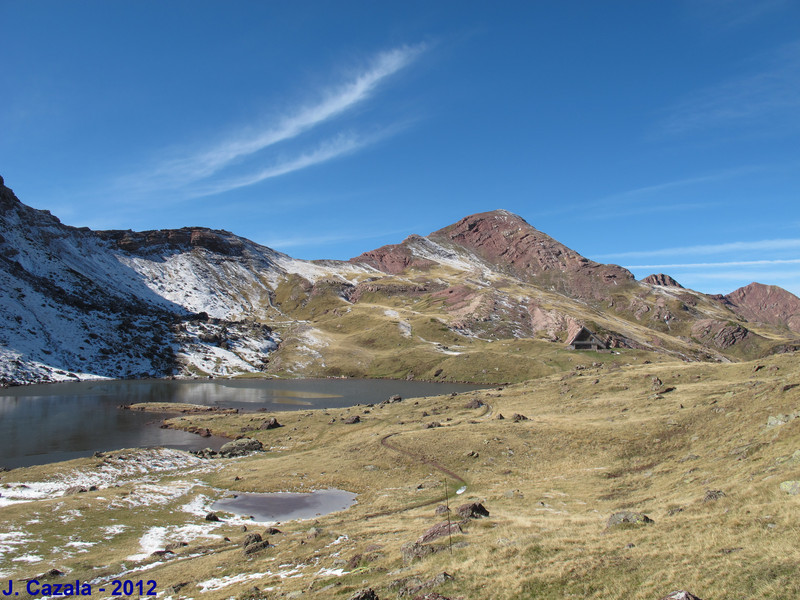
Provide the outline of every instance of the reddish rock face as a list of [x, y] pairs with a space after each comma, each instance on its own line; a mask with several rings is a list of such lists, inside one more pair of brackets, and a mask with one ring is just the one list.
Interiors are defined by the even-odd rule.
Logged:
[[778, 286], [766, 285], [755, 282], [738, 289], [724, 297], [728, 305], [739, 315], [750, 321], [766, 323], [779, 326], [786, 326], [792, 331], [800, 333], [800, 298]]
[[434, 262], [414, 256], [407, 244], [412, 241], [421, 237], [417, 235], [411, 235], [403, 243], [397, 244], [387, 245], [371, 251], [366, 252], [349, 260], [353, 263], [360, 263], [369, 265], [381, 271], [391, 274], [399, 274], [408, 267], [425, 268], [432, 266]]
[[695, 322], [692, 327], [691, 332], [692, 336], [700, 341], [705, 345], [717, 348], [723, 350], [743, 341], [750, 336], [750, 331], [743, 326], [733, 323], [712, 319], [703, 319]]
[[154, 230], [139, 232], [114, 230], [108, 231], [98, 231], [97, 234], [105, 239], [115, 242], [118, 247], [129, 252], [136, 253], [164, 249], [188, 251], [194, 248], [204, 248], [216, 253], [231, 256], [241, 256], [243, 249], [243, 244], [239, 238], [227, 232], [198, 227], [188, 227], [174, 230]]
[[[497, 268], [501, 272], [506, 272], [518, 278], [579, 297], [602, 299], [608, 295], [609, 287], [635, 281], [633, 275], [622, 267], [597, 263], [589, 260], [531, 226], [523, 218], [503, 210], [470, 215], [454, 224], [432, 233], [426, 238], [444, 247], [465, 250]], [[401, 244], [388, 246], [363, 254], [351, 261], [366, 263], [385, 272], [396, 274], [409, 267], [429, 266], [432, 261], [415, 256], [409, 244], [422, 238], [413, 235]]]
[[653, 285], [658, 285], [668, 287], [675, 287], [683, 289], [683, 286], [678, 283], [675, 279], [668, 275], [664, 274], [652, 274], [641, 280], [644, 284], [645, 283]]

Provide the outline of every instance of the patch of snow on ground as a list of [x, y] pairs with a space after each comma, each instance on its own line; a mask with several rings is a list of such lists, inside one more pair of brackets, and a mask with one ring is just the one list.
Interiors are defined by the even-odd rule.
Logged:
[[147, 558], [154, 552], [164, 547], [167, 528], [162, 526], [151, 527], [140, 539], [139, 542], [142, 553], [129, 556], [127, 558], [138, 562]]
[[219, 590], [234, 584], [263, 578], [272, 575], [268, 570], [267, 572], [259, 573], [241, 574], [233, 576], [226, 576], [211, 579], [197, 583], [197, 587], [201, 590], [202, 593]]
[[316, 574], [316, 576], [324, 577], [333, 576], [340, 577], [350, 572], [345, 571], [341, 568], [335, 569], [321, 568]]
[[202, 494], [198, 494], [189, 502], [181, 506], [180, 510], [196, 516], [204, 517], [211, 509], [211, 504], [213, 504], [214, 500]]
[[31, 564], [40, 562], [44, 559], [40, 556], [32, 554], [28, 554], [12, 559], [12, 562], [22, 562], [31, 563]]
[[425, 238], [420, 238], [415, 240], [409, 246], [415, 256], [436, 262], [460, 271], [475, 272], [480, 272], [483, 278], [490, 278], [492, 269], [485, 262], [475, 255], [465, 249], [459, 249], [459, 254]]
[[402, 336], [411, 338], [411, 333], [412, 329], [410, 323], [400, 318], [400, 314], [396, 311], [391, 309], [385, 309], [384, 312], [385, 315], [391, 318], [400, 319], [398, 323], [398, 327]]
[[295, 259], [286, 255], [280, 255], [273, 261], [288, 273], [299, 275], [314, 284], [317, 280], [326, 278], [333, 279], [339, 279], [354, 285], [362, 278], [366, 276], [371, 276], [381, 272], [369, 266], [361, 264], [359, 265], [341, 262], [330, 263], [326, 265], [321, 265], [299, 259]]
[[184, 542], [188, 543], [198, 538], [221, 539], [221, 535], [209, 533], [208, 529], [219, 526], [211, 523], [202, 526], [191, 524], [170, 527], [160, 526], [151, 527], [141, 536], [139, 543], [142, 553], [127, 556], [128, 560], [139, 561], [145, 560], [158, 550], [163, 550], [168, 543], [177, 542]]
[[96, 542], [72, 541], [66, 544], [66, 547], [72, 547], [78, 549], [78, 552], [88, 552], [88, 548], [96, 545]]
[[115, 499], [108, 504], [109, 508], [133, 508], [143, 506], [149, 507], [153, 506], [166, 504], [189, 493], [197, 484], [197, 482], [178, 481], [167, 484], [159, 485], [143, 483], [136, 486], [136, 488], [127, 496]]
[[118, 535], [128, 529], [128, 526], [123, 524], [113, 525], [104, 527], [103, 529], [107, 537], [110, 536], [114, 536]]
[[0, 557], [6, 554], [16, 551], [16, 547], [25, 544], [29, 542], [29, 537], [27, 533], [19, 531], [12, 531], [10, 532], [0, 533]]
[[165, 473], [171, 471], [179, 471], [184, 474], [191, 473], [193, 468], [205, 471], [215, 468], [210, 462], [178, 450], [156, 448], [115, 455], [113, 459], [106, 459], [93, 470], [75, 469], [55, 476], [48, 480], [36, 482], [19, 482], [9, 483], [0, 500], [0, 507], [14, 503], [41, 500], [62, 496], [66, 489], [76, 486], [88, 488], [94, 485], [100, 487], [109, 487], [117, 483], [146, 483], [154, 473]]

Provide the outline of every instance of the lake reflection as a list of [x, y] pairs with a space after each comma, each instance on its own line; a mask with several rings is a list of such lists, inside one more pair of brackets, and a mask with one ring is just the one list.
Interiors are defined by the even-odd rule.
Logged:
[[164, 415], [120, 410], [118, 405], [142, 402], [179, 402], [237, 408], [243, 411], [280, 411], [315, 408], [335, 408], [380, 402], [395, 394], [408, 398], [468, 391], [483, 387], [472, 385], [383, 380], [324, 379], [320, 380], [240, 380], [173, 381], [169, 380], [102, 381], [49, 384], [0, 389], [0, 466], [9, 468], [41, 464], [91, 455], [95, 451], [104, 451], [122, 448], [163, 446], [182, 449], [219, 448], [226, 440], [222, 438], [205, 438], [185, 432], [159, 428]]

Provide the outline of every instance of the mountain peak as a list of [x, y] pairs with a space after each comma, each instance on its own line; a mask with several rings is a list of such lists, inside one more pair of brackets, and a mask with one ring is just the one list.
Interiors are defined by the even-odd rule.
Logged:
[[750, 321], [786, 326], [793, 331], [800, 333], [800, 298], [788, 291], [778, 286], [761, 284], [757, 282], [753, 282], [738, 289], [724, 297], [734, 308], [737, 313]]
[[[388, 273], [397, 274], [408, 268], [427, 268], [438, 262], [445, 264], [453, 257], [459, 256], [462, 264], [472, 262], [477, 269], [489, 269], [576, 297], [601, 299], [607, 297], [607, 286], [636, 281], [633, 275], [624, 268], [614, 265], [604, 265], [589, 260], [527, 223], [522, 217], [503, 209], [469, 215], [423, 238], [411, 236], [402, 243], [382, 247], [353, 258], [350, 262], [363, 263]], [[432, 248], [438, 248], [438, 252], [432, 252]]]

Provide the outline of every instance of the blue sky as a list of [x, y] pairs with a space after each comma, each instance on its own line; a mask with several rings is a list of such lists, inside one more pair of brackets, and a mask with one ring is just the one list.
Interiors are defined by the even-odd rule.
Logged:
[[428, 1], [424, 2], [88, 1], [0, 0], [2, 91], [0, 102], [0, 172], [24, 203], [51, 211], [69, 225], [138, 230], [199, 225], [228, 230], [300, 258], [348, 258], [416, 232], [425, 235], [470, 214], [503, 207], [591, 259], [625, 265], [639, 277], [666, 271], [684, 285], [709, 293], [726, 293], [757, 279], [800, 293], [800, 5], [791, 0], [729, 0], [509, 2]]

